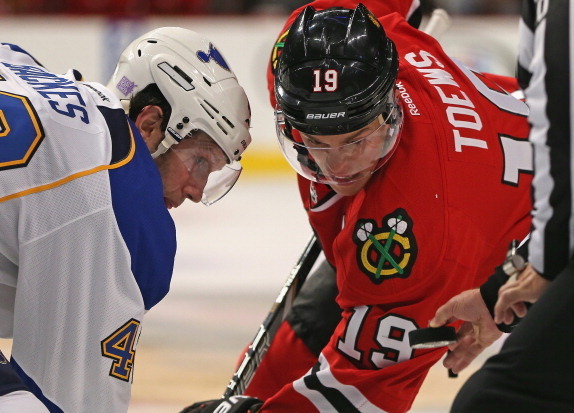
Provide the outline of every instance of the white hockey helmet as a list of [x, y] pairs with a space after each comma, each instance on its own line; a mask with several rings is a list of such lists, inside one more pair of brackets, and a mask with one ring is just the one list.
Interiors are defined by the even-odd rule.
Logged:
[[120, 98], [127, 114], [131, 97], [151, 84], [156, 84], [170, 105], [172, 110], [167, 126], [165, 137], [153, 154], [154, 158], [168, 150], [172, 145], [176, 144], [194, 130], [201, 130], [208, 134], [221, 148], [227, 156], [230, 164], [238, 162], [243, 152], [251, 141], [249, 130], [250, 118], [250, 108], [246, 94], [222, 55], [209, 39], [193, 31], [177, 27], [163, 27], [151, 31], [134, 40], [122, 53], [114, 73], [107, 86]]

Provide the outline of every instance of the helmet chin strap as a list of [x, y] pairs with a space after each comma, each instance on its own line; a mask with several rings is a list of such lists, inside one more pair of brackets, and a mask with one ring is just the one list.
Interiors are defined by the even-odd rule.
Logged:
[[152, 153], [152, 158], [156, 159], [156, 158], [165, 153], [169, 149], [171, 145], [168, 145], [164, 144], [165, 140], [164, 138], [159, 144], [155, 152]]
[[165, 133], [164, 137], [160, 143], [159, 143], [157, 148], [155, 152], [152, 153], [152, 158], [155, 158], [154, 159], [163, 154], [174, 145], [178, 144], [181, 141], [175, 138], [174, 138], [168, 130], [166, 130]]
[[125, 113], [127, 115], [129, 114], [130, 100], [128, 99], [121, 99], [120, 102]]
[[[179, 142], [169, 134], [166, 129], [164, 139], [159, 143], [157, 149], [151, 154], [154, 159], [163, 154], [174, 144]], [[130, 99], [121, 99], [120, 102], [125, 113], [127, 116], [129, 113], [130, 103]]]

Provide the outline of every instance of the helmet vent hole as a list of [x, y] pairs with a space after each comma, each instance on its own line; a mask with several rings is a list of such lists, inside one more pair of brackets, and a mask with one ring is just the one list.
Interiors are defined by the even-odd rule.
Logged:
[[202, 104], [199, 105], [204, 109], [204, 111], [212, 118], [210, 119], [214, 119], [214, 117], [210, 111]]
[[147, 42], [150, 43], [156, 44], [157, 42], [157, 41], [152, 39], [148, 39]]
[[222, 119], [232, 128], [234, 128], [234, 124], [230, 121], [224, 116], [222, 116]]
[[207, 101], [205, 99], [204, 102], [208, 105], [209, 105], [210, 108], [217, 113], [219, 113], [219, 110]]
[[210, 86], [211, 88], [212, 84], [207, 78], [203, 77], [204, 82], [209, 86]]
[[138, 49], [138, 57], [141, 57], [142, 54], [141, 49]]
[[217, 125], [222, 131], [225, 135], [228, 135], [228, 133], [226, 129], [218, 122], [216, 122]]

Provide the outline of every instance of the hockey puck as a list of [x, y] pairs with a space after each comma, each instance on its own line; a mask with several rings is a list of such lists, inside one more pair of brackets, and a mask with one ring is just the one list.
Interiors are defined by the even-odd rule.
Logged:
[[447, 346], [456, 342], [456, 332], [453, 326], [443, 326], [442, 327], [430, 328], [423, 328], [415, 330], [409, 332], [409, 338], [411, 347], [415, 349], [440, 347]]

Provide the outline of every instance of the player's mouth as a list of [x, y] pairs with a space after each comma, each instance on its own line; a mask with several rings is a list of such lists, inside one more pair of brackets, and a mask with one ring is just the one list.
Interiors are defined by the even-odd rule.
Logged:
[[355, 174], [347, 176], [341, 177], [335, 176], [331, 176], [330, 179], [331, 180], [333, 184], [344, 186], [347, 185], [351, 185], [355, 183], [362, 178], [362, 173], [360, 172]]

